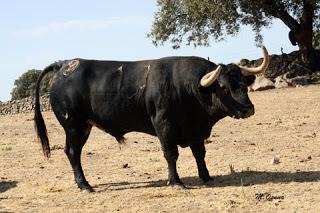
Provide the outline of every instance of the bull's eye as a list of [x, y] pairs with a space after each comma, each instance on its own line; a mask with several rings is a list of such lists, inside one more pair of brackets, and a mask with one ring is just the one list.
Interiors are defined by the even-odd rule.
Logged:
[[224, 93], [228, 93], [229, 91], [227, 87], [223, 85], [220, 84], [220, 88], [222, 89]]

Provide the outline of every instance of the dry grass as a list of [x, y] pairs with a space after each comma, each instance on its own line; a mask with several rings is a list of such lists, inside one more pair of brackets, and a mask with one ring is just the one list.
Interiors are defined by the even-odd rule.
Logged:
[[[0, 117], [0, 212], [133, 212], [280, 212], [317, 212], [320, 208], [320, 86], [310, 86], [291, 89], [273, 90], [262, 92], [250, 93], [251, 98], [256, 108], [256, 113], [253, 117], [243, 120], [224, 119], [215, 126], [211, 138], [213, 142], [206, 145], [207, 151], [206, 159], [208, 168], [215, 180], [209, 184], [203, 186], [197, 176], [196, 164], [189, 148], [181, 149], [178, 164], [178, 172], [187, 186], [186, 190], [176, 189], [166, 186], [167, 168], [157, 138], [138, 133], [127, 134], [128, 142], [120, 150], [115, 139], [95, 128], [84, 149], [82, 157], [84, 170], [87, 178], [97, 191], [91, 194], [80, 192], [74, 183], [70, 165], [63, 151], [64, 141], [64, 132], [51, 113], [43, 113], [48, 127], [53, 156], [48, 160], [44, 159], [39, 144], [35, 142], [35, 134], [33, 129], [32, 114], [24, 114]], [[266, 200], [270, 196], [284, 196], [284, 199]], [[280, 160], [277, 164], [273, 163], [274, 159]]]

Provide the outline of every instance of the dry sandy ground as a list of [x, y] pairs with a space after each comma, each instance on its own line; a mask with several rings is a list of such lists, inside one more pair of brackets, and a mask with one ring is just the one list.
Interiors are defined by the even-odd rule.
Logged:
[[[214, 127], [211, 138], [213, 142], [206, 145], [207, 151], [206, 161], [214, 181], [204, 186], [198, 178], [195, 161], [189, 148], [181, 149], [177, 167], [180, 175], [188, 188], [184, 190], [166, 186], [167, 168], [157, 138], [138, 133], [127, 134], [128, 143], [120, 149], [114, 138], [94, 128], [83, 152], [82, 159], [86, 177], [94, 187], [95, 193], [80, 192], [74, 183], [70, 165], [63, 151], [64, 141], [64, 133], [52, 113], [43, 113], [48, 127], [53, 156], [48, 160], [43, 157], [40, 146], [36, 141], [33, 127], [32, 114], [23, 114], [11, 116], [0, 116], [0, 212], [320, 212], [320, 85], [304, 87], [251, 93], [251, 98], [256, 108], [256, 114], [247, 120], [235, 120], [228, 118], [221, 121]], [[259, 200], [257, 194], [262, 194]]]

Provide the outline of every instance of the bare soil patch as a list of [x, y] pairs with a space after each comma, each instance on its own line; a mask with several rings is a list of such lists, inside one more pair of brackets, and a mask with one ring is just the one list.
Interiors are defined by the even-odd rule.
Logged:
[[239, 120], [227, 118], [219, 122], [213, 129], [210, 143], [206, 145], [207, 151], [206, 162], [214, 181], [206, 185], [202, 184], [197, 175], [196, 163], [189, 148], [179, 149], [178, 169], [180, 176], [188, 188], [184, 190], [166, 187], [167, 167], [157, 138], [142, 133], [132, 133], [125, 135], [129, 142], [120, 148], [114, 138], [97, 129], [93, 130], [82, 154], [83, 167], [87, 178], [96, 191], [95, 193], [84, 193], [79, 191], [74, 182], [71, 167], [63, 151], [65, 138], [63, 130], [51, 112], [44, 113], [52, 149], [52, 156], [48, 161], [44, 158], [33, 128], [32, 114], [21, 114], [10, 116], [0, 116], [0, 212], [320, 212], [320, 85], [249, 93], [256, 109], [256, 114], [249, 119]]

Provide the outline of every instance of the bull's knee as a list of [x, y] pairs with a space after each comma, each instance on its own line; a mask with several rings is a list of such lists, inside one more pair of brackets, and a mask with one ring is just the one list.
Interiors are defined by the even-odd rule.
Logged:
[[174, 152], [168, 151], [170, 150], [167, 150], [163, 151], [165, 159], [170, 162], [176, 162], [178, 158], [179, 154]]

